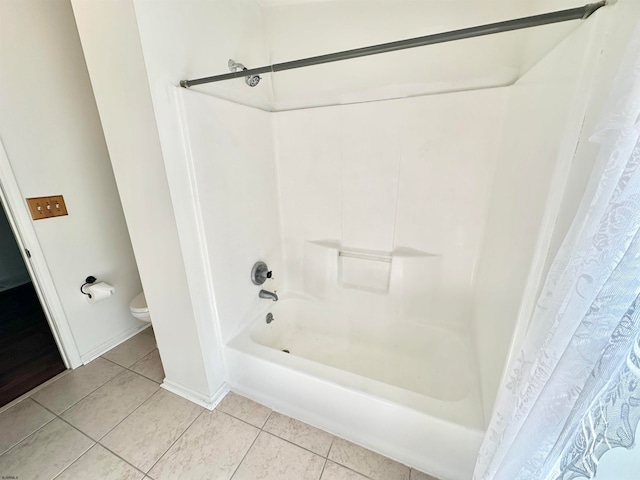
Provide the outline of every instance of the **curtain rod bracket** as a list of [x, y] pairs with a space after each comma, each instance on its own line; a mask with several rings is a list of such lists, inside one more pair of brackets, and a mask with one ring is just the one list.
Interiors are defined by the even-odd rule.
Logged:
[[596, 11], [602, 7], [615, 2], [615, 0], [604, 0], [599, 2], [585, 5], [585, 12], [583, 18], [582, 16], [582, 20], [584, 20], [588, 18]]

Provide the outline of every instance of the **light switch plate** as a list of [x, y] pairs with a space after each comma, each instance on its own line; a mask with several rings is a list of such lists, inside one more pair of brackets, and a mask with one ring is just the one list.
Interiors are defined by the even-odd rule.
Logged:
[[68, 215], [64, 199], [62, 195], [56, 195], [58, 196], [44, 197], [35, 197], [26, 199], [28, 205], [33, 219], [38, 220], [57, 216]]
[[68, 215], [64, 199], [62, 195], [54, 196], [49, 197], [50, 199], [52, 211], [54, 216], [59, 216]]
[[51, 209], [47, 209], [47, 204], [51, 205], [49, 197], [35, 197], [33, 198], [26, 198], [33, 219], [38, 220], [52, 217], [53, 213]]

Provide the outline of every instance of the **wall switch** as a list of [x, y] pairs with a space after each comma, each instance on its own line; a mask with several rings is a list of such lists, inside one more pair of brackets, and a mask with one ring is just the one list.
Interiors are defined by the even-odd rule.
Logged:
[[[33, 198], [27, 198], [27, 202], [33, 219], [36, 220], [53, 217], [53, 213], [50, 207], [49, 198], [50, 197], [37, 197]], [[49, 206], [47, 209], [47, 203]]]
[[27, 198], [26, 200], [30, 210], [33, 219], [36, 220], [57, 216], [68, 215], [62, 194], [57, 196], [47, 197], [41, 197]]
[[54, 216], [59, 216], [68, 215], [66, 207], [63, 196], [59, 195], [60, 196], [55, 196], [49, 197], [50, 199], [52, 210]]

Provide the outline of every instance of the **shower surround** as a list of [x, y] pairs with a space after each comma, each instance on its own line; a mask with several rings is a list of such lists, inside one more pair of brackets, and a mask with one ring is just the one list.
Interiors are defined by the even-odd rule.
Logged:
[[[460, 75], [460, 83], [437, 79], [425, 89], [406, 82], [406, 70], [378, 69], [385, 62], [379, 59], [353, 61], [360, 81], [371, 71], [372, 82], [361, 87], [338, 67], [318, 67], [263, 77], [258, 87], [250, 88], [241, 80], [189, 90], [166, 85], [198, 74], [184, 64], [214, 54], [223, 67], [231, 57], [250, 67], [266, 63], [266, 48], [248, 49], [261, 43], [260, 9], [248, 1], [224, 14], [206, 2], [135, 2], [165, 164], [192, 298], [209, 336], [218, 339], [228, 386], [271, 407], [444, 479], [469, 479], [508, 355], [512, 336], [522, 331], [545, 269], [567, 224], [558, 217], [582, 193], [580, 180], [591, 165], [572, 161], [580, 135], [604, 16], [597, 13], [544, 55], [539, 54], [552, 34], [527, 39], [517, 36], [478, 40], [439, 48], [417, 71], [421, 75], [441, 57], [439, 75]], [[250, 279], [251, 266], [260, 259], [273, 271], [273, 278], [258, 288]], [[276, 25], [288, 17], [276, 6], [263, 16]], [[480, 51], [491, 52], [491, 70], [472, 57]], [[279, 294], [277, 303], [257, 297], [261, 287]], [[343, 77], [334, 89], [324, 74], [341, 70]], [[527, 59], [519, 67], [508, 60], [519, 47]], [[285, 30], [265, 34], [277, 45]], [[421, 52], [399, 53], [401, 59], [420, 58]], [[456, 71], [456, 57], [473, 71]], [[396, 85], [388, 82], [392, 72], [404, 79]], [[212, 53], [210, 35], [221, 36]], [[210, 32], [209, 23], [218, 21], [220, 29]], [[266, 313], [276, 319], [267, 325]]]

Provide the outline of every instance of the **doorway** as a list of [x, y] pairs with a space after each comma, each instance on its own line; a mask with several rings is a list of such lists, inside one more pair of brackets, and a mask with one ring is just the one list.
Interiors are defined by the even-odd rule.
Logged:
[[3, 206], [0, 207], [0, 407], [8, 403], [65, 370], [66, 368], [39, 299]]

